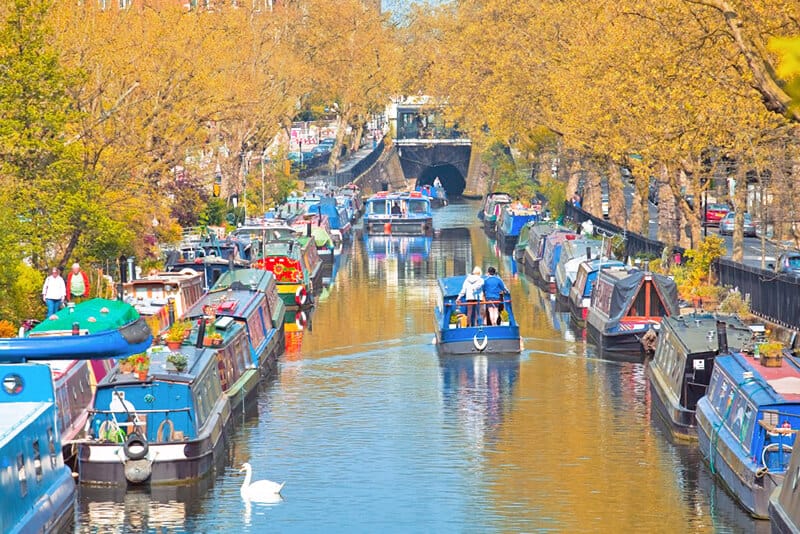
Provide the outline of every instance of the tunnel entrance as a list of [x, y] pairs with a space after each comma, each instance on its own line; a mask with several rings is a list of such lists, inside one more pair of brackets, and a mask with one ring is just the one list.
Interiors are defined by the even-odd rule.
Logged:
[[439, 164], [431, 166], [425, 168], [417, 180], [416, 186], [432, 185], [437, 175], [449, 198], [452, 199], [461, 196], [466, 186], [466, 182], [464, 177], [460, 171], [452, 164]]

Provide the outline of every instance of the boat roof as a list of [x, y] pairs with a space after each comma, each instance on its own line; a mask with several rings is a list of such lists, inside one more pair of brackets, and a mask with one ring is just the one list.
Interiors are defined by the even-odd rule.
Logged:
[[8, 403], [0, 403], [0, 451], [5, 444], [11, 441], [16, 434], [26, 428], [25, 423], [33, 418], [40, 412], [52, 405], [52, 403], [46, 402], [12, 402]]
[[686, 315], [666, 317], [661, 321], [661, 328], [664, 332], [669, 331], [673, 332], [687, 354], [714, 352], [718, 351], [717, 321], [723, 321], [726, 325], [728, 347], [733, 350], [741, 350], [752, 341], [754, 333], [739, 317], [731, 315], [695, 314], [684, 314]]
[[252, 309], [262, 301], [256, 297], [264, 292], [259, 293], [260, 286], [241, 285], [235, 284], [229, 289], [213, 291], [206, 294], [185, 313], [185, 317], [194, 318], [206, 315], [206, 307], [212, 307], [217, 317], [224, 316], [239, 318], [248, 318], [252, 313]]
[[438, 282], [442, 296], [446, 298], [453, 297], [457, 297], [463, 285], [466, 275], [460, 275], [456, 276], [446, 277], [439, 278]]
[[72, 308], [68, 307], [61, 310], [56, 314], [56, 319], [48, 319], [40, 323], [29, 332], [29, 337], [43, 336], [57, 333], [72, 332], [73, 323], [78, 323], [81, 331], [92, 334], [117, 329], [134, 322], [140, 317], [139, 312], [131, 305], [122, 301], [96, 298], [78, 304]]
[[594, 272], [603, 269], [612, 269], [625, 267], [625, 264], [620, 260], [604, 258], [595, 258], [590, 260], [583, 260], [582, 267], [589, 272]]
[[[715, 365], [736, 382], [743, 391], [758, 405], [795, 403], [800, 402], [800, 369], [792, 360], [784, 358], [781, 367], [764, 367], [758, 360], [747, 354], [737, 352], [729, 355], [716, 357]], [[751, 373], [750, 377], [744, 374]]]
[[268, 291], [274, 276], [271, 272], [260, 269], [233, 269], [235, 270], [223, 272], [209, 292], [213, 293], [221, 291], [234, 290], [254, 290], [264, 292]]
[[609, 311], [609, 320], [606, 327], [615, 326], [628, 311], [639, 293], [642, 289], [647, 278], [650, 278], [668, 315], [675, 315], [679, 314], [677, 287], [674, 280], [666, 276], [636, 269], [628, 270], [601, 270], [597, 282], [606, 281], [612, 284], [613, 288]]
[[150, 286], [180, 285], [182, 282], [191, 281], [203, 278], [203, 273], [195, 271], [188, 272], [184, 271], [176, 271], [174, 272], [160, 272], [130, 281], [126, 285], [139, 286], [143, 285]]
[[408, 200], [406, 199], [421, 200], [430, 203], [430, 199], [418, 192], [414, 191], [415, 192], [379, 192], [367, 199], [367, 202], [383, 200]]
[[[182, 345], [179, 350], [173, 351], [187, 356], [187, 369], [183, 372], [171, 371], [167, 370], [167, 359], [173, 352], [164, 346], [154, 346], [147, 350], [150, 360], [148, 374], [156, 379], [190, 383], [205, 370], [208, 366], [213, 364], [211, 360], [216, 360], [216, 349], [212, 347], [206, 347], [198, 348], [192, 345]], [[120, 372], [119, 367], [117, 367], [97, 384], [98, 389], [112, 388], [122, 384], [133, 383], [141, 384], [140, 380], [132, 374]], [[241, 329], [241, 325], [236, 325]]]

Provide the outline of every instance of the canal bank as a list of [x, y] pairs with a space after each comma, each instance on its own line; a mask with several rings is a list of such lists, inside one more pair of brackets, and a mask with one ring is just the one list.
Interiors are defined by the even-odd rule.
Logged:
[[[335, 288], [314, 312], [312, 331], [304, 330], [299, 350], [283, 357], [278, 378], [260, 392], [254, 410], [228, 439], [228, 461], [205, 485], [166, 496], [107, 496], [101, 506], [81, 491], [76, 531], [93, 533], [92, 518], [103, 512], [126, 532], [154, 531], [158, 528], [189, 532], [261, 532], [268, 528], [279, 532], [384, 531], [512, 532], [538, 530], [699, 532], [768, 530], [768, 523], [751, 521], [712, 481], [695, 448], [671, 444], [653, 421], [645, 369], [639, 364], [618, 364], [596, 359], [594, 350], [540, 289], [514, 272], [515, 266], [476, 225], [477, 202], [460, 202], [435, 212], [435, 235], [422, 243], [402, 239], [379, 251], [358, 240], [337, 275]], [[464, 272], [474, 264], [496, 266], [512, 292], [526, 351], [515, 359], [439, 358], [432, 343], [435, 285], [438, 276]], [[243, 479], [238, 469], [245, 460], [253, 465], [255, 479], [285, 480], [284, 501], [271, 505], [244, 505], [238, 492]]]

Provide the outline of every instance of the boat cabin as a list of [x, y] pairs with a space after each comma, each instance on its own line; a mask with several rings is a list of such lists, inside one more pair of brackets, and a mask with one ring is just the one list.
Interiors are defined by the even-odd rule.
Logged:
[[380, 192], [367, 199], [364, 217], [364, 229], [368, 235], [415, 235], [426, 236], [432, 234], [432, 212], [430, 199], [417, 192], [401, 193]]
[[[129, 282], [123, 285], [124, 295], [123, 300], [132, 305], [147, 322], [152, 332], [158, 333], [164, 331], [174, 319], [183, 315], [193, 304], [199, 300], [204, 291], [204, 274], [191, 269], [185, 269], [179, 272], [159, 272]], [[170, 317], [169, 301], [173, 302], [172, 317]]]

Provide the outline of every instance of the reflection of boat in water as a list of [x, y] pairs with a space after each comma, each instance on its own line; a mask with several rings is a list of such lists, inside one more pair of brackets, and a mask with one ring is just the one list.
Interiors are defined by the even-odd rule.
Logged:
[[285, 344], [285, 349], [284, 358], [291, 360], [294, 355], [300, 354], [302, 347], [302, 340], [306, 330], [311, 331], [312, 327], [312, 315], [315, 308], [310, 308], [306, 310], [286, 311], [284, 318]]
[[569, 312], [564, 310], [551, 293], [546, 292], [541, 287], [535, 286], [531, 286], [531, 290], [534, 298], [538, 300], [539, 307], [546, 311], [549, 320], [553, 329], [559, 332], [564, 340], [572, 342], [577, 339], [585, 339], [585, 329], [571, 320]]
[[390, 259], [394, 258], [413, 261], [413, 262], [426, 260], [431, 252], [432, 237], [416, 236], [412, 237], [376, 236], [369, 236], [364, 239], [366, 249], [370, 258], [379, 259]]
[[513, 398], [513, 388], [519, 376], [520, 359], [518, 355], [489, 356], [483, 355], [473, 356], [448, 356], [439, 358], [442, 381], [442, 390], [445, 406], [454, 409], [475, 434], [476, 441], [481, 441], [484, 432], [500, 424], [504, 413], [508, 410]]

